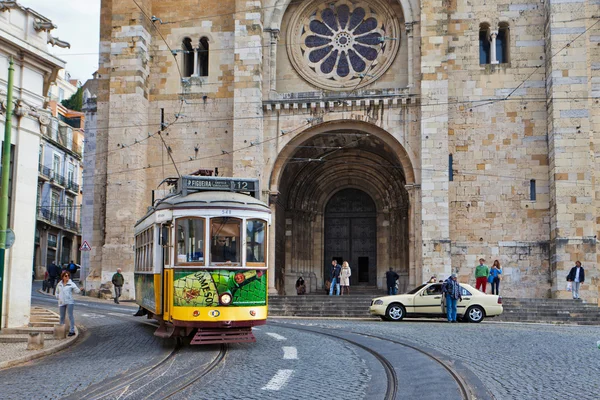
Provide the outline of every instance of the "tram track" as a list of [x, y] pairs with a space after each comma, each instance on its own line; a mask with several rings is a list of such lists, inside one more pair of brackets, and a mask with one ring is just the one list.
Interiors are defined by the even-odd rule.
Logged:
[[[385, 356], [363, 344], [356, 341], [331, 332], [324, 332], [325, 328], [314, 327], [309, 328], [286, 323], [281, 323], [269, 321], [269, 325], [284, 328], [299, 330], [323, 335], [345, 341], [365, 350], [374, 356], [382, 365], [386, 373], [387, 379], [387, 388], [384, 400], [396, 399], [399, 383], [396, 372], [392, 364]], [[336, 330], [339, 332], [380, 340], [415, 350], [431, 359], [440, 365], [445, 369], [455, 382], [463, 400], [473, 400], [473, 397], [466, 382], [450, 365], [440, 358], [413, 345], [396, 340], [376, 335], [346, 330]]]
[[269, 325], [290, 329], [299, 330], [318, 334], [342, 340], [366, 351], [375, 357], [382, 365], [385, 371], [387, 379], [387, 386], [384, 400], [395, 400], [397, 395], [399, 383], [396, 372], [392, 364], [385, 356], [365, 345], [351, 339], [345, 338], [335, 334], [309, 328], [294, 326], [287, 324], [285, 324], [270, 322]]

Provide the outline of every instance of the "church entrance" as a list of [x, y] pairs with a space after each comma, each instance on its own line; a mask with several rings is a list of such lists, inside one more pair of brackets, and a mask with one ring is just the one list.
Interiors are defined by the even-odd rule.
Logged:
[[326, 205], [324, 217], [325, 231], [325, 241], [324, 245], [325, 257], [324, 280], [330, 279], [331, 263], [332, 259], [348, 261], [351, 268], [352, 274], [350, 281], [351, 286], [359, 284], [376, 285], [377, 273], [376, 268], [377, 248], [376, 205], [368, 194], [358, 189], [343, 189], [334, 194]]

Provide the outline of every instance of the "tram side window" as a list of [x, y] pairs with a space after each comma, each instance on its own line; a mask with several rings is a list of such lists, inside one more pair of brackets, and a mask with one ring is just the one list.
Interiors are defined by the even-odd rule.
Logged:
[[266, 222], [261, 220], [248, 220], [246, 226], [246, 262], [251, 265], [254, 264], [265, 264], [265, 249], [266, 227]]
[[153, 227], [150, 227], [136, 236], [135, 241], [135, 270], [142, 272], [153, 272]]
[[240, 248], [241, 226], [241, 220], [235, 218], [225, 217], [211, 219], [211, 262], [215, 262], [218, 263], [223, 262], [240, 263]]
[[179, 265], [187, 263], [190, 263], [203, 265], [205, 260], [204, 253], [205, 220], [201, 218], [185, 218], [177, 220], [177, 264]]

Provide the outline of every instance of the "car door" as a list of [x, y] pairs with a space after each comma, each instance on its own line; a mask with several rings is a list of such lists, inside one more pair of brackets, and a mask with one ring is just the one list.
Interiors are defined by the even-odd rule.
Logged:
[[462, 301], [457, 302], [457, 314], [460, 315], [464, 315], [466, 311], [470, 305], [472, 298], [472, 293], [468, 290], [461, 286], [460, 289], [461, 291]]
[[440, 306], [442, 299], [442, 292], [440, 283], [436, 283], [427, 286], [417, 294], [414, 298], [414, 312], [420, 314], [439, 314]]

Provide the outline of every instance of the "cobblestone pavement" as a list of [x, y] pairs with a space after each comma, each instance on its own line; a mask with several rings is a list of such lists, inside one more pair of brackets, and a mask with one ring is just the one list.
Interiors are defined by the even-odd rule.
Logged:
[[600, 367], [600, 350], [595, 346], [600, 337], [600, 326], [565, 326], [503, 323], [455, 324], [427, 321], [405, 321], [398, 323], [319, 320], [283, 320], [279, 322], [322, 327], [334, 330], [345, 330], [383, 336], [436, 352], [459, 361], [474, 373], [497, 399], [599, 399], [600, 381], [598, 374]]
[[[382, 399], [385, 391], [386, 377], [381, 364], [365, 350], [334, 338], [288, 328], [296, 324], [323, 328], [333, 333], [344, 331], [382, 336], [408, 344], [455, 361], [455, 365], [464, 367], [472, 377], [483, 383], [492, 395], [499, 399], [564, 399], [573, 397], [575, 387], [577, 399], [597, 399], [600, 388], [597, 372], [600, 365], [600, 350], [596, 348], [596, 341], [600, 339], [600, 327], [511, 324], [507, 323], [451, 324], [429, 321], [390, 323], [375, 321], [311, 320], [303, 319], [269, 319], [287, 326], [268, 324], [256, 329], [257, 344], [231, 344], [222, 365], [176, 396], [182, 399], [369, 399]], [[1, 399], [53, 399], [65, 397], [77, 398], [85, 391], [162, 360], [171, 350], [174, 343], [153, 337], [154, 327], [143, 324], [144, 319], [131, 317], [132, 307], [120, 307], [109, 303], [80, 301], [76, 307], [76, 323], [85, 326], [81, 340], [70, 348], [51, 356], [14, 368], [0, 371]], [[120, 397], [129, 399], [143, 399], [170, 391], [170, 381], [214, 357], [215, 346], [185, 348], [173, 360], [171, 370], [146, 385], [139, 384]], [[413, 398], [401, 385], [411, 375], [399, 373], [398, 399]], [[34, 296], [34, 303], [50, 308], [54, 300]], [[392, 362], [397, 351], [383, 353]], [[436, 380], [435, 375], [425, 375], [421, 381]], [[432, 381], [431, 390], [439, 391], [439, 385]]]
[[[75, 307], [75, 319], [77, 324], [86, 326], [81, 337], [72, 347], [50, 356], [9, 369], [0, 371], [0, 399], [57, 399], [129, 370], [135, 369], [159, 359], [170, 350], [169, 344], [152, 335], [154, 328], [136, 321], [110, 314], [117, 312], [86, 307], [79, 303]], [[50, 308], [57, 301], [50, 299], [46, 300], [34, 297], [34, 303]]]

